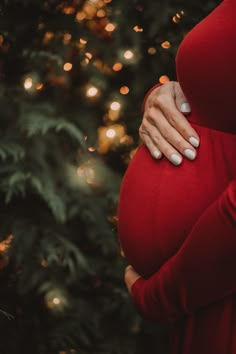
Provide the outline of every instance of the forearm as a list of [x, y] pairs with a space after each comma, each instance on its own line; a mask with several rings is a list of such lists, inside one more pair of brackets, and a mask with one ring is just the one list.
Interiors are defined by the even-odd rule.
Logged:
[[234, 181], [227, 188], [217, 201], [216, 201], [204, 212], [195, 225], [181, 248], [176, 255], [171, 258], [161, 269], [148, 280], [138, 279], [132, 288], [132, 297], [135, 305], [143, 317], [156, 322], [172, 322], [183, 316], [187, 315], [205, 306], [231, 294], [236, 291], [236, 278], [234, 273], [236, 268], [236, 181]]

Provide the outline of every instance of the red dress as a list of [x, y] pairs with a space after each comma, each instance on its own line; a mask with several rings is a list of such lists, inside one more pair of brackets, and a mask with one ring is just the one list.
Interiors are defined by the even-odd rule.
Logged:
[[118, 232], [123, 249], [128, 261], [143, 277], [135, 282], [132, 288], [132, 298], [135, 306], [143, 317], [156, 323], [167, 323], [170, 329], [172, 354], [236, 354], [236, 0], [224, 0], [216, 9], [188, 33], [180, 46], [176, 60], [178, 79], [192, 110], [189, 120], [200, 136], [201, 144], [195, 161], [184, 160], [181, 166], [175, 167], [165, 158], [159, 161], [152, 158], [145, 146], [141, 146], [131, 162], [124, 177], [120, 192]]

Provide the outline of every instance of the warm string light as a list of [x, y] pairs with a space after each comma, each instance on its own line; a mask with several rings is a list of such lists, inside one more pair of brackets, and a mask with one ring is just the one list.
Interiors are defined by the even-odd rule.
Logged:
[[[123, 50], [121, 50], [119, 54], [121, 64], [122, 63], [124, 64], [122, 65], [127, 65], [134, 64], [137, 60], [137, 50], [135, 49], [130, 49], [132, 48], [121, 51]], [[113, 69], [114, 71], [114, 68]]]
[[90, 151], [91, 153], [96, 151], [96, 148], [92, 147], [89, 147], [88, 149], [89, 153]]
[[9, 235], [8, 237], [0, 242], [0, 269], [1, 269], [5, 268], [8, 264], [8, 252], [13, 240], [13, 235]]
[[40, 83], [36, 85], [36, 90], [41, 90], [43, 87], [44, 86], [43, 83]]
[[80, 43], [84, 45], [87, 44], [87, 40], [83, 38], [80, 38]]
[[93, 56], [90, 52], [86, 52], [85, 55], [87, 59], [91, 60]]
[[33, 85], [33, 81], [32, 78], [29, 77], [25, 79], [24, 84], [24, 88], [27, 90], [31, 89]]
[[80, 12], [77, 12], [76, 17], [76, 21], [79, 22], [83, 21], [86, 17], [86, 13], [82, 11], [78, 11]]
[[[97, 13], [99, 10], [104, 8], [104, 1], [102, 0], [87, 0], [84, 4], [82, 10], [76, 13], [76, 21], [80, 22], [84, 20], [93, 20], [97, 15]], [[102, 17], [104, 17], [103, 15]]]
[[81, 66], [87, 66], [89, 64], [89, 60], [90, 59], [86, 58], [85, 59], [81, 61]]
[[46, 305], [52, 312], [57, 313], [64, 312], [69, 306], [69, 301], [65, 291], [59, 288], [54, 288], [56, 289], [50, 289], [45, 295], [45, 301]]
[[95, 189], [99, 189], [103, 188], [103, 187], [106, 182], [107, 172], [107, 167], [105, 163], [101, 159], [93, 157], [92, 157], [85, 161], [80, 163], [76, 170], [77, 182], [76, 182], [79, 187], [85, 191], [89, 193], [93, 190]]
[[72, 38], [72, 35], [69, 33], [65, 33], [63, 37], [63, 42], [65, 45], [69, 44]]
[[100, 92], [98, 88], [94, 86], [91, 86], [87, 88], [86, 92], [86, 96], [90, 98], [96, 97], [98, 96]]
[[112, 101], [114, 102], [111, 102], [109, 107], [108, 114], [107, 113], [106, 118], [108, 118], [108, 122], [109, 120], [112, 121], [117, 121], [119, 119], [120, 115], [121, 107], [121, 103], [117, 101]]
[[123, 95], [127, 95], [130, 91], [129, 87], [127, 86], [122, 86], [120, 89], [120, 93]]
[[114, 138], [116, 135], [116, 131], [113, 129], [111, 128], [106, 131], [106, 136], [109, 138]]
[[58, 297], [54, 297], [52, 300], [52, 301], [54, 305], [58, 305], [62, 302], [61, 301]]
[[116, 26], [112, 23], [108, 23], [105, 27], [105, 30], [108, 32], [113, 32], [115, 30]]
[[169, 41], [165, 41], [161, 43], [161, 47], [165, 49], [169, 49], [171, 47], [171, 43]]
[[9, 249], [13, 240], [13, 235], [9, 235], [8, 237], [0, 242], [0, 252], [1, 254], [5, 253], [3, 254], [7, 253], [7, 252]]
[[96, 14], [98, 18], [102, 18], [106, 16], [106, 12], [102, 9], [100, 9], [96, 12], [98, 13]]
[[49, 31], [47, 31], [47, 33], [46, 31], [42, 40], [42, 43], [45, 45], [49, 43], [54, 37], [54, 33]]
[[88, 52], [85, 53], [85, 58], [81, 61], [81, 65], [83, 66], [87, 66], [90, 62], [90, 61], [93, 57], [92, 53]]
[[112, 150], [116, 149], [122, 145], [129, 145], [133, 144], [133, 138], [127, 135], [125, 126], [121, 124], [115, 124], [111, 125], [105, 126], [99, 128], [98, 131], [98, 152], [101, 154], [106, 154], [109, 150], [113, 149]]
[[4, 42], [4, 38], [3, 35], [0, 35], [0, 46], [2, 46]]
[[85, 180], [87, 184], [92, 185], [95, 183], [96, 174], [94, 169], [93, 166], [85, 165], [81, 165], [81, 166], [77, 168], [77, 174], [81, 179]]
[[148, 54], [153, 55], [154, 55], [158, 52], [157, 51], [155, 47], [152, 47], [148, 48]]
[[63, 67], [64, 71], [70, 71], [71, 70], [73, 66], [72, 63], [68, 62], [66, 63], [65, 63]]
[[113, 71], [117, 72], [121, 70], [122, 70], [123, 66], [123, 64], [119, 62], [118, 62], [114, 64], [112, 68], [113, 70]]
[[42, 90], [43, 86], [43, 85], [42, 81], [41, 83], [38, 76], [36, 73], [32, 73], [25, 76], [25, 78], [23, 80], [23, 85], [25, 90], [30, 94], [34, 94], [38, 91]]
[[159, 82], [163, 84], [171, 80], [170, 79], [168, 76], [164, 75], [163, 75], [159, 78]]
[[134, 52], [130, 50], [126, 50], [123, 55], [123, 56], [126, 60], [130, 60], [134, 58]]
[[181, 21], [182, 16], [184, 15], [184, 11], [183, 10], [181, 11], [174, 16], [173, 15], [172, 21], [177, 24]]
[[110, 104], [110, 109], [113, 111], [119, 111], [121, 108], [121, 104], [119, 102], [115, 101]]
[[63, 13], [67, 15], [71, 15], [75, 13], [75, 11], [76, 11], [74, 7], [70, 6], [65, 6], [63, 9]]
[[139, 25], [137, 25], [133, 27], [133, 30], [138, 33], [141, 32], [143, 32], [143, 28], [138, 26]]

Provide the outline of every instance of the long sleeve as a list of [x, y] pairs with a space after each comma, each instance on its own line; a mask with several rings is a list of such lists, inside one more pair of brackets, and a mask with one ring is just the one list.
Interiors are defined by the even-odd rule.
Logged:
[[218, 199], [211, 205], [205, 211], [198, 220], [182, 246], [176, 254], [164, 264], [160, 270], [147, 280], [142, 279], [138, 279], [132, 287], [132, 296], [133, 302], [139, 313], [145, 318], [151, 321], [158, 322], [172, 323], [180, 318], [200, 309], [202, 307], [217, 301], [236, 291], [236, 181], [232, 181]]

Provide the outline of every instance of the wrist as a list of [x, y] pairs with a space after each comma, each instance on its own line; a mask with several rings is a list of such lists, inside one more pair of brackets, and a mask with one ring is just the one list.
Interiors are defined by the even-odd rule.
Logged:
[[148, 98], [153, 91], [157, 88], [163, 85], [161, 83], [157, 83], [159, 84], [154, 85], [146, 94], [142, 103], [141, 111], [143, 114], [145, 110], [145, 106]]

